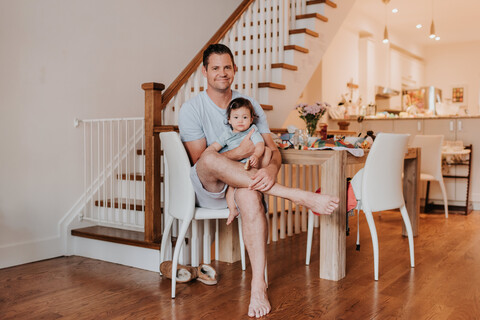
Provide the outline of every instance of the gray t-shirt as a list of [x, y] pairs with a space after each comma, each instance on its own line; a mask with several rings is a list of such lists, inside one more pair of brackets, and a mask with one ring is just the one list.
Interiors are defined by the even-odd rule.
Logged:
[[[252, 130], [254, 130], [254, 132], [250, 138], [250, 139], [254, 145], [260, 142], [264, 142], [264, 141], [255, 124], [252, 124], [249, 129], [242, 132], [234, 133], [230, 126], [227, 127], [224, 132], [217, 141], [223, 148], [218, 152], [221, 153], [232, 150], [238, 147], [246, 135]], [[247, 158], [243, 158], [240, 162], [246, 162]]]
[[[192, 141], [205, 138], [208, 146], [219, 139], [225, 130], [229, 127], [226, 115], [226, 109], [219, 108], [210, 98], [207, 93], [203, 91], [193, 98], [185, 102], [180, 109], [178, 122], [181, 140], [184, 142]], [[258, 127], [259, 134], [270, 133], [265, 113], [259, 104], [255, 100], [236, 91], [232, 90], [232, 100], [239, 97], [245, 98], [251, 101], [257, 116], [254, 120], [254, 124]]]

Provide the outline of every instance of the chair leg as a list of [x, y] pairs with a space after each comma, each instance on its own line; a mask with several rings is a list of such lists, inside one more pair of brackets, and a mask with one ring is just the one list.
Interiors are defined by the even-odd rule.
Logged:
[[308, 209], [308, 213], [307, 232], [307, 239], [306, 258], [306, 265], [310, 264], [311, 253], [313, 236], [314, 222], [314, 215], [312, 211]]
[[363, 211], [364, 211], [370, 231], [372, 240], [373, 247], [374, 261], [374, 280], [378, 280], [379, 268], [379, 256], [378, 239], [375, 225], [373, 217], [372, 212], [364, 209]]
[[160, 263], [161, 263], [166, 260], [165, 258], [167, 246], [167, 242], [171, 244], [170, 237], [170, 233], [171, 229], [174, 219], [173, 217], [167, 214], [165, 218], [165, 227], [163, 233], [161, 242], [160, 255]]
[[[204, 226], [203, 235], [204, 233], [203, 240], [203, 263], [208, 264], [212, 263], [211, 262], [211, 251], [210, 247], [211, 243], [211, 238], [210, 225], [211, 221], [209, 220], [204, 220]], [[218, 221], [218, 219], [215, 220]]]
[[191, 229], [191, 267], [195, 267], [199, 266], [199, 252], [198, 225], [198, 221], [194, 220], [192, 220]]
[[445, 214], [445, 218], [448, 218], [448, 200], [445, 185], [443, 179], [441, 180], [439, 180], [439, 182], [443, 197], [444, 205]]
[[241, 217], [239, 214], [238, 219], [238, 228], [239, 236], [240, 250], [241, 258], [242, 270], [246, 270], [245, 248], [245, 246], [243, 238], [242, 225]]
[[215, 221], [215, 260], [219, 260], [219, 221], [217, 218]]
[[360, 215], [360, 211], [359, 209], [355, 209], [357, 218], [357, 233], [356, 246], [356, 250], [359, 251], [360, 251], [360, 234], [359, 225]]
[[400, 209], [401, 214], [404, 221], [407, 232], [409, 244], [410, 256], [411, 267], [413, 268], [415, 266], [414, 255], [414, 248], [413, 231], [412, 229], [410, 220], [405, 205], [403, 205]]
[[177, 267], [180, 250], [183, 244], [185, 237], [187, 231], [190, 224], [190, 221], [183, 221], [178, 235], [177, 237], [177, 241], [174, 252], [172, 262], [172, 272], [171, 276], [172, 280], [171, 285], [172, 285], [171, 292], [171, 297], [175, 299], [176, 289], [176, 281]]
[[265, 267], [264, 274], [266, 287], [268, 288], [268, 272], [267, 261], [265, 261]]

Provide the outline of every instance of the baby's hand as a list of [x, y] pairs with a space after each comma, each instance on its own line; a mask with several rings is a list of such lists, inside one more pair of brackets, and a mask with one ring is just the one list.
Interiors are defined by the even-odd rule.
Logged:
[[250, 166], [254, 168], [257, 168], [259, 163], [259, 160], [257, 156], [255, 155], [251, 155], [249, 159], [250, 161]]

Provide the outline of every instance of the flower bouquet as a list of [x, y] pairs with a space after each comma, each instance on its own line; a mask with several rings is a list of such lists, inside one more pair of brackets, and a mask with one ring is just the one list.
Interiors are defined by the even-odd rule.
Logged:
[[306, 128], [310, 136], [313, 136], [316, 130], [318, 121], [325, 113], [327, 109], [330, 105], [325, 102], [317, 102], [312, 105], [304, 104], [306, 103], [298, 104], [294, 109], [298, 110], [300, 118], [304, 120], [306, 124]]

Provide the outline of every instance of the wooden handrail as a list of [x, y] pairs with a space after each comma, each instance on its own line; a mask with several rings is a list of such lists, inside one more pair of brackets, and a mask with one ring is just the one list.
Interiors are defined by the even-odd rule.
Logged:
[[173, 82], [170, 85], [165, 91], [163, 95], [163, 99], [161, 105], [161, 109], [165, 108], [169, 101], [175, 96], [182, 86], [186, 83], [189, 78], [197, 68], [202, 61], [203, 57], [203, 52], [209, 45], [217, 43], [223, 38], [228, 31], [247, 9], [254, 0], [243, 0], [242, 2], [232, 14], [212, 37], [201, 49], [195, 56], [192, 60]]

